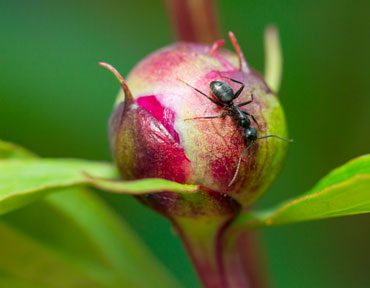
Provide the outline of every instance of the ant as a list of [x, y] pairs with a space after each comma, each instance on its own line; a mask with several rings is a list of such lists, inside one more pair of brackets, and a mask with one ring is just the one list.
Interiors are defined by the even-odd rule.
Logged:
[[206, 120], [218, 118], [223, 118], [229, 115], [237, 125], [235, 132], [241, 127], [243, 128], [242, 134], [246, 147], [239, 157], [237, 168], [231, 181], [229, 182], [228, 187], [230, 187], [235, 181], [240, 168], [241, 160], [245, 154], [257, 140], [273, 137], [289, 142], [293, 142], [293, 140], [284, 138], [276, 135], [270, 135], [259, 137], [257, 135], [257, 130], [251, 126], [250, 116], [259, 129], [258, 123], [253, 115], [245, 111], [242, 111], [240, 108], [253, 102], [254, 98], [253, 94], [251, 94], [251, 100], [237, 104], [232, 101], [239, 97], [245, 87], [245, 84], [237, 80], [220, 75], [220, 76], [240, 85], [241, 86], [235, 93], [227, 83], [219, 80], [210, 82], [210, 89], [216, 100], [210, 97], [198, 89], [179, 79], [182, 82], [207, 98], [218, 106], [223, 108], [226, 111], [219, 115], [215, 116], [198, 117], [185, 119], [184, 121], [193, 120]]

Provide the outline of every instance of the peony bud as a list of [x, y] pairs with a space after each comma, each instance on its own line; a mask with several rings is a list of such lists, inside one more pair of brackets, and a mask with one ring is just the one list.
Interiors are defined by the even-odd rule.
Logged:
[[[242, 127], [237, 128], [237, 123], [230, 115], [208, 120], [191, 118], [221, 115], [226, 109], [217, 105], [195, 89], [197, 89], [216, 101], [210, 89], [210, 83], [217, 80], [225, 82], [236, 92], [242, 85], [229, 79], [234, 79], [245, 84], [243, 91], [234, 101], [235, 104], [250, 101], [253, 93], [254, 98], [253, 102], [240, 108], [254, 116], [258, 126], [249, 115], [250, 126], [256, 129], [258, 138], [272, 134], [286, 137], [286, 128], [284, 114], [277, 97], [267, 86], [262, 77], [248, 66], [233, 34], [230, 32], [230, 37], [237, 54], [220, 47], [224, 41], [218, 41], [212, 46], [180, 42], [164, 48], [148, 56], [133, 69], [125, 82], [114, 68], [106, 64], [101, 64], [114, 72], [119, 79], [124, 90], [118, 97], [115, 109], [110, 121], [110, 135], [111, 147], [115, 161], [123, 178], [127, 180], [156, 177], [163, 178], [181, 183], [202, 185], [202, 191], [196, 196], [165, 192], [146, 196], [142, 200], [162, 213], [180, 215], [189, 214], [228, 214], [254, 201], [270, 186], [280, 169], [286, 148], [286, 143], [276, 138], [260, 139], [252, 143], [246, 142], [243, 137], [246, 130]], [[236, 175], [239, 158], [240, 168]], [[246, 152], [247, 144], [252, 144]]]

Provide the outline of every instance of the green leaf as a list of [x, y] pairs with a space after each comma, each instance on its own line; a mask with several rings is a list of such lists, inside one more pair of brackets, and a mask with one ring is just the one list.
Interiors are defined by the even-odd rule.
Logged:
[[97, 197], [88, 191], [80, 188], [66, 190], [51, 194], [41, 201], [37, 201], [21, 209], [3, 215], [0, 220], [0, 271], [5, 271], [9, 275], [13, 275], [16, 279], [49, 287], [174, 287], [178, 285], [142, 243], [127, 225], [120, 219]]
[[304, 221], [349, 215], [368, 213], [370, 212], [370, 155], [365, 155], [354, 159], [334, 170], [317, 183], [311, 190], [299, 197], [286, 202], [271, 210], [259, 212], [245, 212], [240, 214], [233, 222], [232, 227], [238, 229], [242, 227], [248, 229], [261, 227], [287, 224]]
[[[73, 262], [68, 260], [65, 256], [57, 254], [26, 235], [15, 230], [1, 222], [0, 224], [0, 240], [1, 252], [0, 267], [2, 271], [8, 272], [8, 275], [12, 275], [18, 279], [23, 279], [30, 282], [38, 281], [51, 287], [78, 287], [104, 287], [107, 282], [102, 279], [98, 268], [95, 274]], [[63, 279], [62, 283], [57, 282]]]
[[[162, 264], [157, 261], [127, 225], [101, 200], [92, 194], [87, 188], [54, 188], [58, 192], [39, 199], [20, 209], [5, 214], [0, 217], [0, 287], [24, 288], [79, 287], [102, 287], [106, 288], [121, 287], [181, 287], [165, 269]], [[14, 147], [13, 152], [0, 154], [9, 159], [13, 157], [18, 158], [23, 154], [32, 158], [32, 153], [13, 145], [0, 145], [0, 151], [5, 147]], [[98, 171], [92, 163], [91, 173]], [[99, 166], [103, 171], [111, 171]]]
[[29, 151], [15, 144], [7, 142], [0, 140], [0, 159], [21, 158], [23, 159], [28, 158], [32, 158], [36, 157], [36, 155]]
[[87, 177], [80, 172], [85, 171], [89, 173], [95, 173], [104, 177], [109, 177], [115, 175], [115, 169], [110, 165], [103, 163], [95, 163], [86, 161], [70, 160], [55, 160], [33, 159], [6, 159], [0, 161], [0, 215], [25, 205], [43, 196], [52, 191], [58, 191], [62, 189], [80, 185], [88, 182]]
[[64, 188], [78, 187], [84, 185], [95, 187], [104, 190], [120, 193], [136, 195], [165, 191], [182, 192], [187, 193], [197, 191], [198, 186], [194, 185], [185, 185], [161, 179], [147, 179], [132, 181], [120, 181], [116, 179], [108, 179], [118, 177], [116, 169], [112, 164], [72, 159], [39, 159], [8, 159], [0, 160], [0, 215], [7, 212], [20, 207], [45, 195], [48, 193], [57, 191]]
[[119, 181], [115, 180], [90, 177], [87, 175], [90, 179], [89, 184], [99, 189], [111, 192], [123, 194], [142, 195], [140, 194], [155, 193], [165, 191], [169, 191], [179, 193], [196, 193], [199, 189], [199, 185], [194, 185], [182, 184], [175, 182], [163, 179], [157, 178], [149, 178], [140, 180], [128, 181]]

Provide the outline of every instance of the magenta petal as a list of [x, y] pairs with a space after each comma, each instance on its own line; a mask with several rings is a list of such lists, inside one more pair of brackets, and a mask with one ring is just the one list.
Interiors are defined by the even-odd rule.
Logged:
[[[134, 105], [124, 111], [122, 118], [122, 124], [113, 144], [115, 153], [116, 162], [121, 173], [125, 179], [132, 179], [153, 178], [157, 177], [182, 183], [186, 183], [189, 177], [192, 173], [191, 163], [187, 158], [183, 147], [178, 143], [173, 138], [161, 122], [156, 120], [147, 110], [140, 106]], [[161, 114], [160, 110], [156, 110], [158, 119]], [[164, 124], [166, 117], [163, 117]]]
[[176, 142], [176, 143], [180, 143], [179, 134], [174, 130], [175, 113], [171, 109], [163, 107], [154, 95], [149, 96], [145, 96], [141, 97], [136, 100], [138, 105], [142, 107], [149, 112], [150, 115], [154, 117], [157, 121], [163, 125]]

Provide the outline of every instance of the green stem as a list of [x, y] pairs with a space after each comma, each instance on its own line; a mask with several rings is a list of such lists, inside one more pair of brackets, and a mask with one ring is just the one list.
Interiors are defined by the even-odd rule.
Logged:
[[274, 26], [271, 25], [266, 28], [264, 37], [265, 55], [265, 75], [264, 77], [266, 82], [272, 91], [277, 94], [279, 91], [280, 86], [282, 77], [282, 51], [280, 42], [279, 37], [278, 29]]

